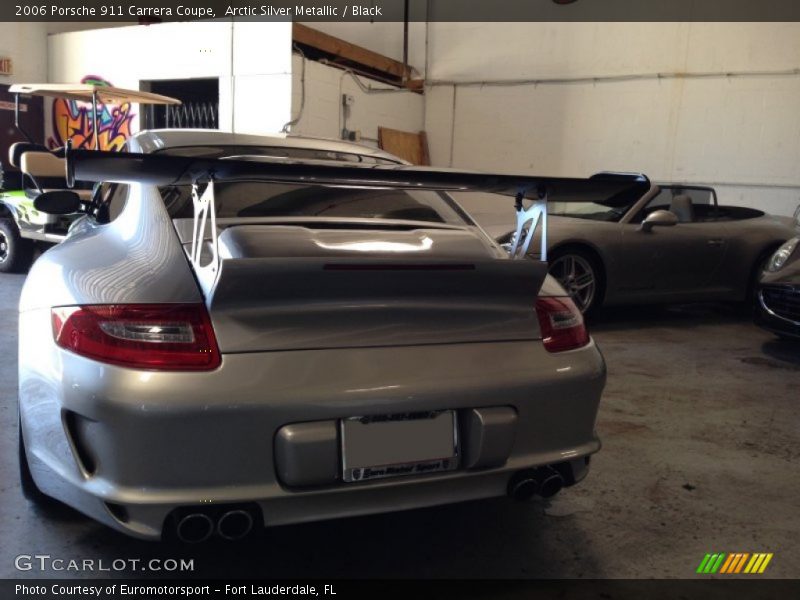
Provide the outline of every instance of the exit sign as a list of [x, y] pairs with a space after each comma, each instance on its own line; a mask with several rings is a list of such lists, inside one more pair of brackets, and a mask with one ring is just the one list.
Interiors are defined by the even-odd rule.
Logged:
[[0, 75], [8, 76], [13, 74], [12, 59], [7, 57], [0, 57]]

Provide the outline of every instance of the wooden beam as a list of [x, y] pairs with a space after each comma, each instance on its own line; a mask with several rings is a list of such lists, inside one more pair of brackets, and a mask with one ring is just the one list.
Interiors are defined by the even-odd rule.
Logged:
[[295, 22], [293, 26], [293, 38], [294, 42], [315, 48], [321, 51], [387, 74], [403, 82], [408, 81], [411, 77], [411, 68], [393, 59], [359, 46]]

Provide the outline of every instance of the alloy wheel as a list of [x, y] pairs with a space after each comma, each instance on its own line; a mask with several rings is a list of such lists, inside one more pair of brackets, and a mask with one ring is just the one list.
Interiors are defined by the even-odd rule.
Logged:
[[594, 269], [589, 261], [582, 256], [575, 254], [566, 254], [557, 258], [550, 263], [549, 272], [562, 286], [582, 313], [586, 312], [593, 304], [597, 290], [597, 279]]

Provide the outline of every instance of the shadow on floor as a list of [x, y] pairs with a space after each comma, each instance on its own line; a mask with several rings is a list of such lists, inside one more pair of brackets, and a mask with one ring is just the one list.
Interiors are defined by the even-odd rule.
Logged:
[[[545, 515], [546, 500], [524, 503], [498, 498], [394, 513], [264, 529], [245, 540], [231, 543], [216, 539], [201, 544], [155, 543], [133, 539], [94, 522], [65, 507], [80, 522], [70, 546], [86, 549], [110, 562], [116, 558], [134, 557], [141, 562], [136, 566], [104, 575], [114, 577], [165, 577], [163, 572], [142, 572], [142, 566], [154, 559], [192, 560], [194, 571], [169, 574], [180, 578], [253, 577], [441, 577], [450, 578], [480, 573], [484, 576], [548, 576], [567, 575], [574, 566], [574, 561], [561, 565], [549, 558], [553, 534], [579, 548], [586, 572], [597, 572], [596, 558], [580, 526], [569, 517], [556, 519]], [[486, 564], [487, 553], [491, 556], [511, 555], [500, 567]]]
[[612, 307], [603, 308], [586, 320], [591, 332], [614, 331], [666, 327], [690, 328], [708, 324], [741, 323], [752, 323], [752, 317], [750, 311], [740, 305], [717, 303], [704, 303], [700, 304], [656, 305]]
[[762, 352], [781, 368], [800, 371], [800, 340], [796, 340], [779, 339], [778, 338], [765, 342], [762, 346]]

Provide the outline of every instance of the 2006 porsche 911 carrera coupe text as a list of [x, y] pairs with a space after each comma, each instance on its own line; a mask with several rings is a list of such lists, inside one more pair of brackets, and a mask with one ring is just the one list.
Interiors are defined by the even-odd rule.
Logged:
[[[51, 496], [124, 533], [151, 540], [174, 535], [185, 541], [201, 541], [215, 535], [235, 540], [257, 527], [412, 508], [507, 494], [518, 497], [549, 496], [585, 477], [591, 455], [601, 447], [594, 428], [606, 367], [571, 299], [547, 273], [546, 263], [511, 256], [476, 225], [446, 191], [495, 193], [521, 228], [545, 210], [549, 189], [581, 185], [586, 181], [500, 176], [412, 168], [383, 152], [340, 142], [180, 131], [138, 133], [123, 154], [66, 149], [67, 180], [104, 182], [62, 243], [46, 252], [33, 266], [21, 295], [19, 366], [20, 460], [24, 487], [30, 497]], [[612, 177], [600, 184], [613, 188], [649, 188], [646, 177]]]

